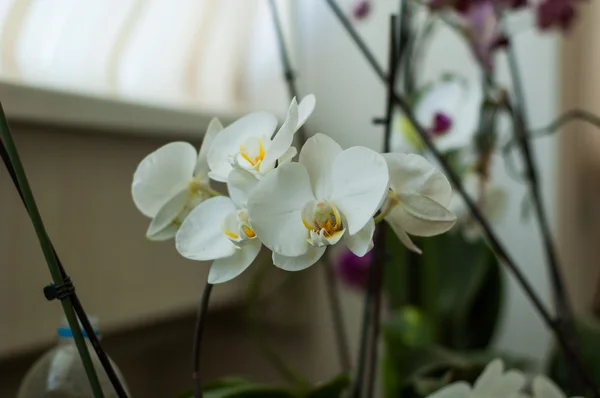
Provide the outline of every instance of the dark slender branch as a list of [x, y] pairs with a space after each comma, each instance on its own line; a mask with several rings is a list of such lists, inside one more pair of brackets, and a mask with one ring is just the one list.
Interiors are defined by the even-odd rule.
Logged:
[[[577, 354], [564, 334], [562, 328], [552, 317], [539, 297], [514, 260], [500, 242], [494, 231], [474, 201], [466, 192], [460, 178], [452, 169], [445, 158], [433, 142], [426, 129], [421, 126], [405, 98], [394, 92], [394, 101], [398, 104], [421, 138], [426, 146], [437, 160], [457, 192], [461, 195], [473, 217], [481, 226], [489, 244], [501, 262], [508, 268], [522, 288], [546, 324], [553, 332], [571, 362], [591, 389], [595, 398], [600, 398], [600, 392]], [[349, 34], [368, 60], [373, 59], [373, 55], [349, 22], [343, 13], [339, 12], [339, 7], [331, 7], [343, 26], [347, 29]], [[373, 69], [383, 82], [387, 82], [380, 66], [376, 64]], [[334, 0], [326, 0], [328, 4], [335, 4]]]
[[335, 332], [338, 355], [341, 368], [344, 372], [348, 372], [351, 370], [352, 366], [350, 355], [348, 339], [346, 333], [345, 324], [339, 291], [332, 264], [326, 262], [323, 266], [327, 288], [328, 298], [333, 319], [333, 324]]
[[[128, 396], [111, 363], [107, 355], [103, 349], [92, 325], [76, 293], [72, 295], [72, 304], [75, 312], [82, 325], [83, 328], [100, 361], [102, 366], [105, 371], [119, 398], [127, 398]], [[10, 162], [4, 143], [0, 140], [0, 156], [23, 203], [29, 214], [29, 210], [24, 200], [23, 193], [19, 187], [14, 168]], [[63, 279], [67, 279], [68, 275], [51, 241], [50, 243], [51, 247], [62, 275]]]
[[[375, 274], [370, 292], [373, 296], [373, 313], [371, 318], [372, 326], [372, 330], [369, 348], [368, 350], [370, 354], [369, 363], [369, 370], [366, 383], [366, 397], [369, 398], [373, 397], [375, 381], [376, 377], [381, 317], [382, 293], [382, 289], [384, 274], [384, 265], [387, 259], [386, 248], [386, 225], [382, 224], [377, 228], [377, 232], [374, 241], [375, 245], [374, 260], [371, 266]], [[390, 18], [389, 35], [389, 42], [388, 63], [389, 78], [387, 84], [386, 117], [386, 121], [384, 133], [384, 147], [383, 152], [386, 153], [390, 151], [390, 140], [392, 129], [392, 119], [394, 104], [393, 96], [394, 94], [397, 72], [397, 62], [402, 59], [399, 58], [400, 50], [398, 46], [397, 33], [397, 16], [392, 14]]]
[[203, 398], [202, 385], [202, 381], [200, 369], [201, 350], [202, 344], [202, 339], [206, 321], [208, 311], [208, 307], [213, 287], [213, 285], [207, 282], [204, 289], [197, 317], [195, 328], [193, 346], [193, 368], [192, 377], [194, 384], [194, 398]]
[[[292, 98], [296, 97], [299, 101], [297, 88], [295, 82], [295, 74], [292, 68], [288, 50], [285, 43], [285, 34], [284, 36], [281, 20], [276, 3], [276, 0], [269, 0], [269, 5], [276, 33], [280, 58], [283, 69], [289, 95]], [[304, 128], [301, 128], [298, 132], [299, 139], [301, 144], [305, 142], [307, 138]]]

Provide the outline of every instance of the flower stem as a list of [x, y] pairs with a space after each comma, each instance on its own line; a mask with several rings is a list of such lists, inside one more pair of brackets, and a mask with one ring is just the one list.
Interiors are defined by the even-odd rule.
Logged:
[[[474, 201], [466, 192], [459, 176], [453, 171], [448, 162], [432, 141], [427, 131], [417, 120], [410, 106], [404, 97], [394, 92], [394, 100], [400, 107], [421, 137], [426, 146], [437, 160], [452, 184], [465, 202], [475, 220], [480, 224], [489, 244], [501, 262], [506, 266], [516, 279], [535, 308], [546, 324], [552, 331], [572, 364], [585, 382], [591, 388], [594, 397], [600, 398], [600, 392], [576, 351], [573, 349], [571, 341], [566, 337], [560, 324], [552, 317], [531, 285], [522, 272], [520, 268], [500, 242], [493, 229]], [[378, 76], [383, 82], [387, 81], [385, 74], [369, 49], [333, 0], [326, 0], [341, 23], [346, 29]]]
[[194, 384], [194, 398], [203, 398], [202, 386], [202, 382], [200, 370], [200, 361], [201, 355], [202, 339], [206, 321], [208, 311], [208, 307], [213, 287], [213, 285], [207, 282], [204, 289], [197, 317], [195, 328], [193, 344], [193, 368], [192, 377]]
[[[295, 81], [295, 75], [292, 68], [288, 50], [285, 43], [285, 36], [283, 32], [281, 20], [277, 6], [276, 0], [269, 0], [270, 11], [275, 29], [281, 63], [282, 65], [289, 95], [291, 98], [298, 97], [298, 93]], [[306, 141], [307, 137], [303, 127], [298, 132], [299, 139], [302, 144]]]
[[[3, 108], [0, 103], [0, 136], [5, 147], [10, 162], [27, 210], [29, 214], [37, 236], [49, 270], [55, 285], [62, 285], [64, 281], [63, 275], [58, 265], [58, 261], [46, 231], [23, 167], [17, 150], [13, 140]], [[74, 339], [93, 393], [95, 398], [102, 398], [104, 397], [96, 371], [93, 365], [92, 360], [76, 317], [73, 307], [72, 297], [60, 301], [67, 321], [73, 333]]]
[[[340, 299], [333, 271], [327, 263], [324, 268], [329, 303], [332, 313], [333, 323], [336, 336], [336, 341], [338, 352], [339, 361], [343, 371], [349, 371], [351, 368], [351, 361], [348, 341], [343, 314], [341, 310]], [[288, 50], [285, 43], [285, 37], [283, 32], [281, 20], [277, 6], [276, 0], [269, 0], [269, 5], [272, 18], [276, 33], [280, 58], [288, 91], [290, 98], [298, 98], [295, 75], [292, 68]], [[304, 126], [297, 132], [300, 148], [306, 142], [307, 136]]]
[[346, 336], [345, 324], [338, 287], [334, 272], [333, 265], [328, 260], [322, 266], [324, 271], [330, 308], [332, 315], [334, 328], [335, 332], [338, 357], [342, 371], [347, 372], [351, 370], [352, 366], [347, 335]]
[[266, 265], [257, 270], [253, 276], [248, 288], [247, 295], [247, 315], [252, 331], [260, 349], [276, 371], [280, 374], [280, 376], [296, 388], [299, 393], [304, 394], [310, 390], [310, 383], [307, 381], [285, 362], [277, 352], [264, 337], [261, 325], [255, 310], [256, 306], [260, 301], [260, 297], [262, 281], [268, 268]]
[[[119, 398], [127, 398], [128, 396], [111, 363], [107, 355], [103, 349], [92, 325], [75, 291], [72, 296], [72, 302], [74, 310], [81, 323], [83, 329], [86, 333], [90, 342], [94, 349], [113, 387]], [[0, 139], [0, 156], [7, 169], [13, 183], [29, 215], [29, 210], [26, 205], [22, 191], [19, 186], [14, 169], [11, 163], [6, 148]], [[53, 252], [56, 258], [57, 263], [64, 280], [67, 279], [68, 275], [54, 247], [51, 242]]]

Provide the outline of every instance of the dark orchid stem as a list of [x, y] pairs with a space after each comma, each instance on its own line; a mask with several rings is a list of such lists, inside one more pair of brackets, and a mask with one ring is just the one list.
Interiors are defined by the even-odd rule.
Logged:
[[[44, 225], [17, 150], [3, 109], [0, 104], [0, 135], [4, 154], [12, 171], [12, 176], [16, 179], [18, 188], [36, 233], [54, 284], [60, 286], [65, 282], [58, 264], [57, 258]], [[72, 295], [61, 301], [65, 316], [70, 327], [87, 377], [93, 394], [95, 398], [103, 398], [104, 395], [86, 343], [78, 323], [76, 314], [74, 310]]]
[[[112, 365], [107, 355], [103, 349], [92, 325], [76, 293], [72, 295], [72, 302], [74, 310], [81, 323], [84, 330], [100, 361], [102, 366], [105, 371], [119, 398], [127, 398], [128, 396], [121, 382], [116, 374]], [[6, 149], [2, 141], [0, 141], [0, 156], [23, 203], [29, 214], [29, 210], [24, 201], [23, 193], [19, 187], [14, 168], [10, 162]], [[51, 242], [50, 243], [60, 271], [64, 280], [68, 278], [67, 273]]]
[[[553, 289], [557, 318], [565, 336], [570, 341], [572, 350], [579, 351], [577, 337], [574, 322], [573, 310], [566, 291], [560, 269], [555, 245], [553, 240], [547, 215], [541, 194], [538, 172], [534, 158], [533, 150], [528, 139], [528, 128], [526, 118], [526, 104], [521, 77], [514, 46], [509, 42], [506, 49], [510, 73], [513, 83], [514, 96], [513, 101], [513, 112], [515, 124], [514, 134], [525, 164], [525, 174], [529, 183], [529, 188], [543, 241], [547, 261], [547, 265]], [[573, 388], [579, 391], [581, 382], [575, 378], [571, 378]]]
[[[386, 236], [387, 226], [384, 223], [377, 228], [377, 233], [374, 240], [375, 247], [374, 260], [370, 268], [374, 269], [375, 275], [372, 286], [373, 304], [373, 313], [371, 318], [372, 326], [370, 345], [368, 350], [370, 354], [369, 363], [369, 370], [366, 383], [366, 397], [369, 398], [373, 397], [377, 371], [381, 316], [382, 296], [382, 290], [384, 274], [384, 265], [387, 259], [386, 244]], [[394, 103], [393, 98], [396, 80], [396, 76], [399, 48], [397, 44], [397, 15], [390, 15], [389, 38], [389, 51], [388, 56], [389, 62], [388, 66], [389, 74], [387, 85], [386, 121], [384, 133], [384, 145], [383, 152], [386, 153], [390, 151], [390, 142], [392, 123], [392, 119]]]
[[324, 268], [328, 298], [332, 315], [336, 338], [336, 342], [340, 366], [344, 372], [349, 372], [352, 367], [348, 341], [345, 329], [345, 325], [337, 281], [334, 272], [333, 265], [327, 262], [321, 266]]
[[[276, 33], [280, 58], [283, 69], [289, 95], [292, 98], [296, 97], [298, 100], [298, 93], [295, 82], [295, 74], [292, 68], [288, 50], [285, 43], [285, 36], [283, 32], [281, 20], [278, 9], [276, 4], [276, 0], [269, 0], [269, 5]], [[302, 144], [307, 140], [306, 133], [302, 127], [298, 132], [300, 143]]]
[[192, 377], [194, 384], [194, 398], [203, 398], [202, 385], [202, 381], [200, 369], [201, 350], [202, 344], [202, 339], [208, 312], [208, 307], [213, 287], [213, 285], [207, 282], [204, 289], [202, 297], [195, 327], [193, 346], [193, 368]]
[[[393, 95], [394, 101], [398, 104], [418, 133], [426, 146], [437, 160], [457, 192], [461, 195], [474, 219], [480, 224], [489, 244], [500, 261], [506, 266], [516, 279], [533, 305], [544, 321], [554, 334], [558, 342], [564, 350], [566, 355], [582, 378], [592, 391], [594, 397], [600, 398], [600, 393], [593, 379], [585, 368], [581, 359], [576, 350], [572, 348], [571, 342], [566, 337], [558, 323], [551, 315], [519, 267], [501, 243], [491, 226], [474, 201], [466, 192], [459, 176], [454, 172], [445, 158], [432, 141], [426, 129], [421, 126], [405, 98], [397, 93]], [[347, 29], [348, 33], [355, 42], [367, 60], [374, 60], [373, 55], [349, 22], [343, 13], [339, 12], [337, 5], [332, 9], [342, 25]], [[370, 62], [375, 72], [383, 82], [388, 81], [380, 65]], [[326, 0], [328, 4], [335, 4], [334, 0]]]
[[[348, 371], [352, 368], [348, 341], [343, 314], [341, 310], [339, 291], [332, 268], [328, 264], [324, 267], [328, 298], [332, 314], [339, 360], [343, 371]], [[269, 0], [269, 4], [278, 43], [280, 58], [284, 73], [289, 95], [292, 98], [296, 97], [299, 101], [295, 77], [285, 42], [280, 15], [276, 4], [276, 0]], [[306, 142], [307, 136], [305, 128], [303, 126], [298, 132], [300, 147]]]

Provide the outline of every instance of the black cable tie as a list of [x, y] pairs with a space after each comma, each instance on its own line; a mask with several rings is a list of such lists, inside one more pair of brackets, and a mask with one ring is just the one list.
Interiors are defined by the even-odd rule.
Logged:
[[66, 299], [71, 296], [73, 296], [75, 292], [75, 288], [71, 281], [70, 277], [66, 277], [62, 285], [58, 285], [52, 284], [45, 286], [43, 290], [45, 298], [50, 301], [57, 299], [62, 301]]
[[372, 123], [377, 125], [386, 124], [387, 124], [388, 121], [387, 118], [383, 117], [377, 117], [372, 119]]

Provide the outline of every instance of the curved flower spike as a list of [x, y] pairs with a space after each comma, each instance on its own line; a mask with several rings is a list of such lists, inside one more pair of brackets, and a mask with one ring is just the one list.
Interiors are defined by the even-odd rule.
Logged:
[[452, 192], [451, 185], [444, 175], [438, 171], [422, 156], [414, 154], [387, 153], [383, 155], [387, 163], [390, 175], [390, 189], [387, 200], [382, 209], [385, 219], [406, 247], [420, 254], [420, 249], [413, 243], [408, 234], [419, 236], [434, 236], [448, 231], [456, 221], [456, 216], [446, 208], [450, 201]]
[[174, 142], [167, 144], [145, 157], [138, 166], [133, 176], [132, 189], [132, 195], [134, 203], [140, 212], [152, 220], [147, 233], [147, 237], [152, 240], [166, 240], [174, 237], [179, 226], [186, 216], [196, 205], [210, 197], [210, 188], [208, 174], [207, 152], [216, 136], [223, 128], [219, 120], [215, 118], [210, 123], [198, 154], [191, 144], [184, 142]]
[[426, 398], [478, 398], [482, 397], [491, 398], [515, 398], [519, 396], [519, 392], [525, 384], [526, 380], [525, 376], [519, 371], [512, 370], [505, 372], [503, 363], [499, 358], [489, 363], [472, 386], [463, 381], [456, 382], [444, 387]]
[[247, 194], [253, 189], [253, 181], [258, 182], [253, 176], [246, 176], [247, 172], [233, 170], [228, 183], [230, 194], [235, 190], [236, 194], [230, 198], [222, 196], [209, 199], [197, 206], [186, 218], [176, 236], [176, 248], [181, 255], [189, 259], [203, 261], [214, 260], [208, 276], [208, 282], [214, 284], [226, 282], [236, 277], [249, 267], [259, 253], [262, 246], [249, 222], [245, 204], [247, 200]]
[[298, 163], [284, 164], [261, 179], [249, 196], [248, 203], [250, 222], [259, 238], [273, 253], [274, 264], [282, 269], [293, 271], [305, 269], [316, 262], [324, 253], [327, 246], [335, 244], [341, 240], [358, 256], [364, 256], [372, 247], [372, 237], [374, 229], [373, 215], [381, 205], [388, 188], [388, 172], [384, 157], [368, 148], [356, 147], [344, 150], [332, 139], [322, 134], [317, 134], [308, 140], [302, 149]]
[[277, 124], [275, 116], [265, 112], [252, 113], [243, 117], [224, 129], [215, 140], [208, 155], [208, 162], [210, 169], [209, 176], [215, 181], [226, 182], [230, 172], [234, 167], [247, 171], [260, 178], [274, 168], [277, 163], [281, 164], [290, 160], [296, 155], [297, 151], [292, 145], [294, 135], [303, 125], [314, 109], [316, 98], [312, 95], [308, 95], [298, 104], [294, 98], [291, 102], [286, 119], [274, 137], [272, 137]]

